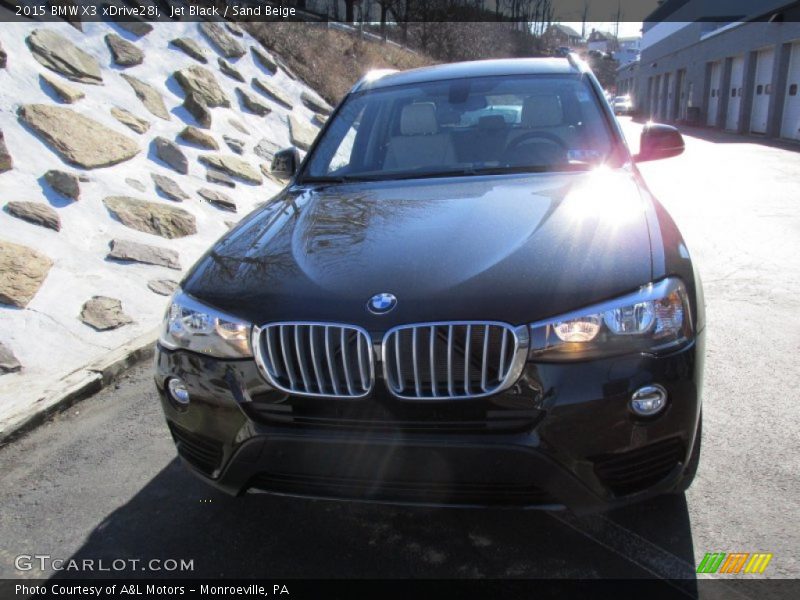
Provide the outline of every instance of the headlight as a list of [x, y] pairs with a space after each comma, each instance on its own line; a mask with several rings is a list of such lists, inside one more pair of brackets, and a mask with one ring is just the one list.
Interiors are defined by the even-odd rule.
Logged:
[[530, 360], [579, 360], [635, 352], [653, 354], [671, 350], [688, 342], [692, 336], [689, 305], [685, 289], [680, 280], [672, 278], [642, 287], [639, 291], [621, 298], [540, 322], [531, 325]]
[[179, 290], [174, 295], [166, 315], [159, 343], [169, 349], [184, 349], [221, 358], [239, 358], [253, 356], [249, 341], [251, 325], [238, 319], [215, 310], [200, 303]]

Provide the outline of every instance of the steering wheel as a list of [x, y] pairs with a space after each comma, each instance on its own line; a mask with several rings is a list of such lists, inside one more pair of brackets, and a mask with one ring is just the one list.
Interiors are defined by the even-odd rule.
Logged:
[[531, 131], [520, 136], [510, 142], [506, 147], [504, 151], [504, 154], [516, 149], [520, 146], [532, 139], [539, 138], [544, 139], [557, 145], [566, 153], [569, 149], [565, 142], [558, 135], [543, 131]]
[[[569, 148], [561, 138], [551, 133], [543, 131], [530, 131], [511, 141], [504, 150], [502, 156], [502, 163], [508, 167], [525, 166], [529, 164], [560, 164], [567, 161]], [[540, 144], [520, 153], [519, 148], [534, 139], [540, 139], [546, 141], [545, 145]]]

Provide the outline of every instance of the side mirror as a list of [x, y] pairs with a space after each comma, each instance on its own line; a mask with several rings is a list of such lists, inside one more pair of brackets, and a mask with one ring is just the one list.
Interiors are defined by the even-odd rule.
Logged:
[[682, 153], [685, 148], [685, 144], [681, 134], [677, 128], [664, 124], [648, 123], [642, 131], [640, 138], [640, 153], [634, 157], [636, 162], [641, 162], [661, 159], [676, 156]]
[[287, 180], [294, 176], [300, 164], [300, 155], [298, 149], [294, 147], [290, 147], [279, 151], [274, 154], [271, 166], [271, 173], [278, 178]]

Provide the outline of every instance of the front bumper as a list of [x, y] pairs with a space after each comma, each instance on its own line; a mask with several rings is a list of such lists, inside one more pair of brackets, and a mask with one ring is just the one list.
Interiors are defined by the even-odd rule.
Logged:
[[[233, 495], [252, 490], [281, 494], [366, 501], [449, 506], [490, 506], [557, 509], [566, 507], [578, 513], [622, 505], [671, 490], [679, 480], [695, 440], [700, 408], [703, 333], [690, 346], [665, 357], [626, 356], [571, 364], [528, 364], [517, 385], [500, 394], [479, 400], [436, 403], [401, 401], [390, 396], [379, 380], [371, 396], [363, 400], [307, 400], [270, 389], [252, 360], [219, 360], [187, 352], [156, 348], [156, 379], [166, 417], [183, 462], [204, 480]], [[632, 391], [652, 383], [660, 383], [669, 393], [668, 407], [653, 419], [636, 418], [627, 407]], [[186, 408], [173, 403], [164, 391], [168, 377], [181, 377], [192, 399]]]

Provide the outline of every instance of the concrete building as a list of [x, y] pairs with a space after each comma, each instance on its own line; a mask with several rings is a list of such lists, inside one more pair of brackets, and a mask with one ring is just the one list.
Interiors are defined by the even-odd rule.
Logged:
[[682, 22], [680, 12], [688, 4], [680, 0], [665, 0], [644, 24], [640, 62], [630, 70], [622, 67], [618, 70], [617, 87], [632, 95], [637, 111], [655, 120], [666, 122], [684, 122], [724, 129], [732, 132], [761, 134], [767, 137], [800, 140], [800, 2], [761, 0], [757, 3], [733, 0], [720, 3], [713, 0], [697, 0], [691, 3], [694, 13]]
[[628, 63], [620, 65], [617, 69], [616, 86], [616, 95], [629, 95], [634, 99], [634, 104], [637, 93], [636, 89], [638, 73], [640, 65], [640, 61], [638, 59]]
[[627, 65], [627, 64], [638, 60], [641, 49], [641, 37], [626, 37], [617, 39], [617, 49], [613, 51], [612, 56], [621, 66]]

